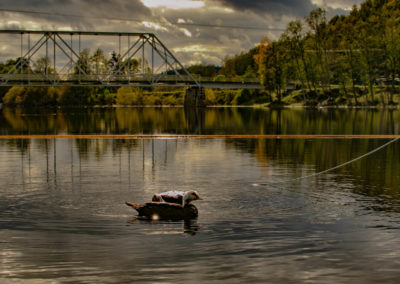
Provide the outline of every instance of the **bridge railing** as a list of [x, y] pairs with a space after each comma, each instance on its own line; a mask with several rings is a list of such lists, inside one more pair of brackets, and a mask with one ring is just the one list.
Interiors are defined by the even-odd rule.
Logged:
[[260, 82], [259, 78], [250, 78], [230, 77], [224, 77], [223, 79], [219, 80], [215, 78], [211, 77], [203, 77], [199, 75], [193, 75], [194, 78], [199, 82], [208, 82], [206, 83], [212, 82], [225, 83], [223, 82], [230, 83], [243, 83], [241, 84], [250, 83], [259, 84]]
[[132, 82], [140, 82], [152, 84], [159, 82], [170, 82], [193, 83], [190, 77], [186, 75], [177, 76], [175, 75], [164, 75], [160, 74], [156, 75], [139, 74], [131, 75], [121, 74], [123, 75], [93, 74], [88, 75], [86, 74], [47, 74], [35, 73], [33, 74], [0, 74], [0, 84], [13, 83], [24, 83], [31, 82], [29, 83], [39, 82], [57, 84], [72, 82], [96, 82], [100, 84], [108, 84], [114, 82], [123, 82], [127, 83]]
[[[34, 73], [27, 73], [25, 74], [0, 74], [0, 86], [21, 85], [47, 85], [51, 86], [80, 84], [82, 85], [89, 84], [109, 86], [110, 85], [133, 85], [139, 83], [145, 85], [155, 86], [159, 85], [172, 84], [193, 85], [193, 81], [191, 77], [187, 75], [146, 74], [93, 74], [56, 74]], [[214, 82], [220, 84], [259, 84], [259, 78], [241, 78], [237, 77], [231, 78], [225, 78], [217, 81], [211, 77], [202, 77], [198, 75], [193, 76], [200, 84], [205, 83], [209, 84]]]

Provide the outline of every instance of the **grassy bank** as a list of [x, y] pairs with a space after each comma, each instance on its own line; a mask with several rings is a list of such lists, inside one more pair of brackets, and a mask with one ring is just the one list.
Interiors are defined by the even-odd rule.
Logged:
[[[365, 86], [357, 86], [351, 93], [344, 90], [338, 86], [332, 86], [327, 90], [317, 89], [316, 91], [296, 90], [284, 94], [281, 100], [283, 104], [288, 105], [315, 106], [346, 106], [350, 107], [357, 106], [370, 106], [372, 107], [379, 106], [383, 107], [388, 106], [398, 106], [400, 102], [400, 90], [393, 96], [386, 87], [375, 87], [373, 98]], [[276, 95], [272, 97], [276, 103]]]

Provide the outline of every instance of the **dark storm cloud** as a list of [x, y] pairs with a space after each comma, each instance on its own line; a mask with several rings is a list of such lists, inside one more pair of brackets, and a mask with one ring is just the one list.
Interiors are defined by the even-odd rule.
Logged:
[[[16, 0], [12, 1], [5, 1], [0, 4], [0, 10], [4, 9], [4, 10], [28, 12], [23, 14], [27, 17], [37, 19], [41, 19], [56, 20], [65, 22], [69, 21], [74, 22], [84, 23], [92, 21], [94, 17], [102, 17], [117, 18], [137, 20], [141, 20], [151, 16], [151, 12], [148, 8], [144, 6], [140, 0], [64, 0], [57, 1], [51, 0]], [[74, 17], [75, 15], [81, 17]], [[41, 13], [35, 13], [36, 12], [43, 12]]]
[[259, 14], [266, 14], [277, 15], [281, 16], [284, 15], [300, 17], [306, 16], [309, 12], [317, 7], [309, 0], [254, 0], [250, 1], [246, 0], [217, 0], [223, 5], [232, 8], [238, 11], [250, 11]]

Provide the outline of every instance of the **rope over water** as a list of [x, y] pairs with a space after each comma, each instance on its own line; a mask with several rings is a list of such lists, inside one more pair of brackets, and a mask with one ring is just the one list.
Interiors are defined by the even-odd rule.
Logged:
[[277, 182], [266, 183], [254, 184], [254, 186], [274, 186], [282, 184], [290, 183], [294, 182], [313, 177], [319, 176], [324, 174], [335, 170], [350, 164], [360, 160], [375, 153], [392, 144], [400, 140], [400, 137], [398, 137], [367, 153], [358, 157], [344, 163], [328, 169], [323, 171], [308, 175], [295, 178], [281, 181]]

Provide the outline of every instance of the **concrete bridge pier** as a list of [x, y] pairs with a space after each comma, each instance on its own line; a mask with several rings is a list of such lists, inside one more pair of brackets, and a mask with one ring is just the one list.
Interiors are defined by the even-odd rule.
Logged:
[[204, 107], [206, 106], [205, 93], [205, 89], [202, 87], [189, 87], [186, 91], [185, 95], [184, 106], [193, 108], [194, 107]]

